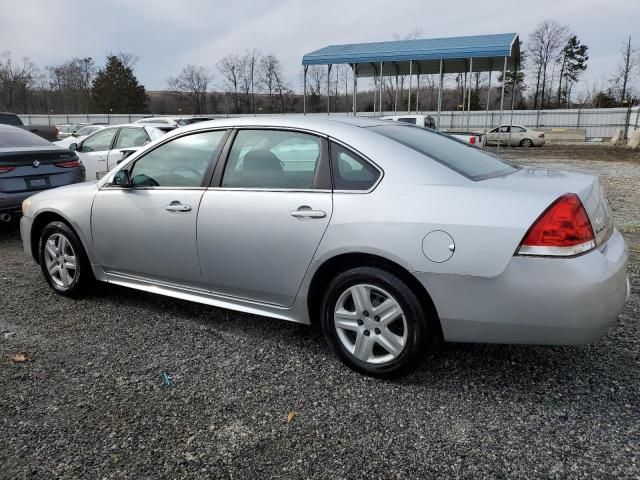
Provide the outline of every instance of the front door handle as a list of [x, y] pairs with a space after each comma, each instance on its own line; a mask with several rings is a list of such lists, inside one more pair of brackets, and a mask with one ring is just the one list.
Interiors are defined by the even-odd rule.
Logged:
[[167, 206], [166, 205], [165, 210], [173, 212], [186, 212], [191, 211], [191, 206], [189, 205], [182, 204], [178, 202], [173, 202]]
[[302, 206], [295, 210], [290, 212], [290, 215], [297, 218], [322, 218], [326, 217], [326, 212], [321, 210], [314, 210], [307, 206]]

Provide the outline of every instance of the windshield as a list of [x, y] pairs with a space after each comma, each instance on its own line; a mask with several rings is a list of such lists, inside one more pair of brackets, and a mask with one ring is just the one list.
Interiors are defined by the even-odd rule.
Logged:
[[431, 158], [474, 181], [505, 175], [516, 171], [518, 167], [480, 148], [473, 146], [444, 134], [422, 128], [409, 125], [396, 125], [368, 127], [373, 131], [423, 154]]

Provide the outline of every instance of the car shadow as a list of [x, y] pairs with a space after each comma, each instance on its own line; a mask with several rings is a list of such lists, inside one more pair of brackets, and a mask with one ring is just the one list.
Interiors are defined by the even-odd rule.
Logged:
[[[400, 379], [374, 381], [389, 385], [403, 385], [419, 392], [436, 389], [450, 391], [453, 396], [468, 390], [469, 394], [499, 397], [506, 401], [526, 398], [528, 402], [546, 403], [553, 400], [555, 405], [577, 401], [582, 394], [601, 397], [605, 406], [625, 402], [624, 398], [617, 399], [612, 392], [618, 388], [620, 380], [627, 378], [632, 382], [629, 366], [635, 364], [632, 352], [616, 345], [616, 326], [608, 335], [592, 345], [568, 346], [550, 346], [443, 343], [427, 355], [417, 370]], [[349, 371], [331, 353], [318, 328], [255, 315], [241, 313], [166, 297], [161, 301], [153, 294], [105, 284], [93, 297], [98, 300], [116, 298], [124, 308], [143, 308], [155, 313], [171, 314], [227, 333], [256, 339], [255, 345], [267, 342], [293, 346], [298, 355], [301, 349], [305, 355], [322, 356], [321, 361], [332, 361], [336, 369], [346, 369], [348, 378], [360, 375]], [[551, 399], [545, 394], [552, 390], [555, 396]]]

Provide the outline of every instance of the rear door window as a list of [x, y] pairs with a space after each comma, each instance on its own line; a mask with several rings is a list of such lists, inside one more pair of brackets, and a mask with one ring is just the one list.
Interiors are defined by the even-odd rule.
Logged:
[[229, 155], [222, 181], [222, 187], [235, 188], [296, 189], [312, 189], [316, 171], [320, 160], [322, 149], [322, 143], [319, 137], [301, 132], [272, 130], [240, 130], [235, 139]]
[[405, 146], [417, 151], [474, 181], [508, 174], [518, 170], [516, 166], [480, 148], [474, 147], [466, 143], [446, 135], [430, 130], [408, 125], [400, 125], [396, 125], [368, 127], [373, 131]]

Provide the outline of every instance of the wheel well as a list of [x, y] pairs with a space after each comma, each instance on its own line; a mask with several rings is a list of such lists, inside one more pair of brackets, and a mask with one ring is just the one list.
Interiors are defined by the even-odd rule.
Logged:
[[430, 313], [438, 335], [442, 338], [442, 332], [438, 314], [432, 299], [423, 285], [406, 269], [398, 264], [383, 257], [371, 254], [357, 253], [349, 253], [336, 256], [326, 261], [315, 273], [309, 286], [308, 305], [309, 317], [312, 324], [319, 324], [320, 307], [328, 285], [333, 278], [342, 272], [355, 267], [368, 266], [384, 269], [396, 275], [408, 285], [420, 301], [425, 311]]
[[59, 221], [64, 223], [71, 228], [66, 220], [59, 214], [52, 212], [43, 212], [34, 219], [31, 229], [31, 238], [30, 236], [31, 252], [33, 257], [36, 262], [39, 263], [39, 242], [41, 234], [46, 225], [54, 221]]

